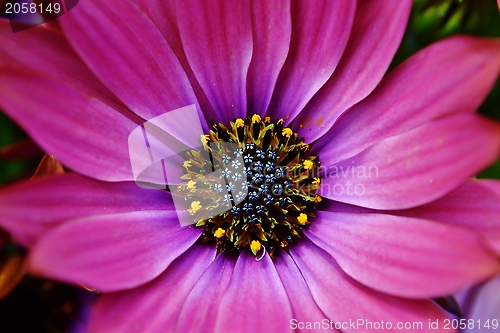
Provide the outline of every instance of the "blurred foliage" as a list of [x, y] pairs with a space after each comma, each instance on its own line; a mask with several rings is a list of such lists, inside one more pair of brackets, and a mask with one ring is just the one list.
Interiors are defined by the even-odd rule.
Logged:
[[391, 69], [421, 49], [438, 40], [457, 34], [464, 34], [488, 37], [500, 37], [500, 14], [497, 5], [496, 0], [414, 0], [414, 5], [405, 35], [398, 51], [391, 66]]
[[[0, 185], [22, 178], [29, 174], [38, 161], [6, 161], [0, 159]], [[13, 122], [0, 111], [0, 148], [7, 146], [27, 136], [14, 122]]]
[[[38, 161], [6, 161], [0, 159], [0, 185], [17, 180], [31, 174]], [[0, 148], [7, 146], [27, 136], [17, 125], [1, 112], [0, 113]]]
[[87, 305], [83, 296], [81, 288], [75, 287], [61, 283], [31, 276], [26, 276], [16, 288], [5, 298], [0, 303], [0, 329], [2, 333], [66, 333], [72, 331], [70, 329], [75, 321], [80, 320], [82, 308]]

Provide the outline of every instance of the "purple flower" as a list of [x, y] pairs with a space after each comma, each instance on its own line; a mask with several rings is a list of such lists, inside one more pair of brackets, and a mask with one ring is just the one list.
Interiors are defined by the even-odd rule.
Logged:
[[[424, 49], [384, 77], [403, 34], [411, 6], [411, 1], [227, 1], [82, 0], [71, 12], [60, 17], [58, 27], [38, 27], [13, 35], [6, 21], [0, 21], [0, 107], [19, 123], [43, 149], [75, 172], [15, 185], [0, 190], [0, 224], [31, 251], [29, 262], [31, 272], [96, 289], [102, 292], [90, 318], [91, 332], [164, 331], [282, 332], [325, 323], [346, 331], [367, 332], [383, 321], [395, 327], [402, 322], [429, 331], [428, 320], [442, 320], [447, 316], [430, 298], [448, 295], [498, 272], [500, 248], [500, 184], [493, 181], [470, 180], [473, 175], [497, 159], [500, 153], [500, 126], [474, 113], [500, 72], [500, 41], [456, 36]], [[253, 170], [247, 178], [254, 202], [247, 198], [229, 212], [199, 221], [198, 226], [181, 227], [169, 191], [141, 189], [134, 182], [127, 143], [128, 135], [147, 120], [190, 104], [196, 105], [207, 140], [214, 144], [228, 136], [251, 158], [242, 165], [246, 170], [257, 160], [272, 167]], [[189, 171], [201, 178], [191, 179], [190, 187], [215, 188], [188, 164], [177, 169], [179, 178]], [[205, 197], [195, 200], [194, 190], [184, 192], [195, 218], [207, 205]], [[185, 126], [168, 128], [172, 136], [198, 140], [187, 119]], [[267, 172], [276, 172], [269, 195], [256, 191], [265, 181]]]
[[457, 299], [460, 300], [460, 304], [463, 313], [463, 317], [450, 320], [450, 326], [459, 327], [461, 332], [469, 333], [494, 331], [500, 328], [500, 279], [498, 275], [490, 280], [481, 284], [474, 286], [467, 290], [461, 292], [457, 295]]

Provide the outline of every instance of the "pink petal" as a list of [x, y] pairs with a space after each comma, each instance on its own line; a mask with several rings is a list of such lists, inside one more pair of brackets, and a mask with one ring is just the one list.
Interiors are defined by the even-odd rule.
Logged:
[[56, 77], [59, 81], [63, 81], [69, 83], [77, 88], [98, 99], [110, 106], [131, 117], [132, 112], [124, 109], [119, 101], [105, 88], [77, 55], [59, 29], [51, 28], [46, 25], [38, 26], [19, 33], [13, 34], [9, 23], [5, 20], [0, 20], [0, 67], [11, 68], [28, 69], [52, 77]]
[[469, 178], [496, 160], [500, 152], [500, 125], [475, 115], [469, 114], [461, 114], [434, 121], [406, 133], [385, 139], [355, 156], [331, 166], [328, 161], [336, 159], [328, 150], [321, 157], [329, 175], [323, 179], [322, 195], [334, 200], [370, 208], [383, 209], [401, 209], [413, 207], [433, 201], [459, 186]]
[[405, 30], [412, 3], [411, 1], [393, 1], [378, 0], [374, 1], [360, 1], [358, 5], [351, 34], [349, 41], [340, 61], [332, 76], [300, 113], [294, 123], [295, 130], [300, 132], [307, 142], [313, 142], [327, 132], [342, 113], [371, 93], [386, 72], [401, 40]]
[[106, 180], [133, 180], [127, 143], [127, 139], [132, 130], [138, 125], [102, 101], [68, 83], [62, 82], [58, 79], [34, 72], [4, 69], [0, 70], [0, 105], [8, 115], [21, 125], [40, 146], [47, 153], [55, 156], [62, 164], [75, 171], [94, 178]]
[[243, 251], [239, 257], [228, 287], [219, 304], [219, 309], [216, 321], [215, 332], [287, 332], [291, 331], [289, 322], [292, 317], [292, 312], [288, 298], [272, 261], [267, 254], [260, 262], [256, 261], [254, 256]]
[[[229, 284], [237, 259], [233, 256], [222, 254], [217, 256], [197, 282], [187, 298], [178, 317], [178, 323], [176, 329], [179, 332], [215, 332], [214, 326], [220, 302]], [[220, 309], [222, 313], [226, 309]], [[203, 302], [199, 301], [202, 296]], [[243, 308], [239, 310], [245, 311]]]
[[366, 326], [366, 322], [379, 323], [383, 320], [386, 324], [390, 322], [394, 330], [398, 322], [411, 322], [422, 323], [422, 328], [412, 331], [433, 332], [450, 332], [443, 329], [442, 324], [438, 330], [432, 330], [428, 328], [428, 321], [438, 319], [440, 323], [447, 317], [431, 300], [410, 300], [391, 296], [377, 292], [360, 284], [345, 274], [332, 257], [304, 238], [304, 243], [296, 245], [290, 249], [292, 257], [301, 271], [312, 294], [318, 305], [328, 318], [334, 322], [349, 324], [349, 320], [357, 323], [359, 319], [364, 320], [365, 325], [343, 327], [342, 332], [374, 332], [373, 327]]
[[[99, 298], [92, 313], [89, 325], [91, 333], [100, 333], [119, 332], [123, 333], [132, 332], [165, 333], [174, 331], [182, 307], [188, 295], [205, 270], [214, 259], [215, 255], [215, 248], [204, 244], [195, 244], [185, 253], [170, 265], [165, 272], [153, 281], [138, 288], [111, 294], [106, 294]], [[199, 295], [199, 301], [203, 303], [203, 295]]]
[[81, 284], [99, 291], [108, 292], [137, 287], [153, 279], [162, 273], [171, 262], [187, 250], [198, 238], [201, 230], [190, 227], [181, 228], [175, 211], [143, 211], [120, 214], [114, 214], [88, 217], [73, 221], [65, 224], [43, 237], [33, 248], [30, 258], [30, 268], [36, 274], [77, 284]]
[[311, 330], [305, 328], [303, 323], [308, 322], [320, 322], [326, 318], [325, 314], [321, 311], [313, 298], [305, 281], [301, 273], [294, 262], [288, 254], [281, 251], [274, 261], [275, 266], [279, 275], [291, 304], [293, 315], [290, 322], [291, 328], [296, 328], [296, 332], [310, 332]]
[[177, 23], [175, 0], [135, 0], [142, 10], [148, 14], [174, 52], [183, 68], [192, 86], [201, 108], [206, 118], [214, 121], [215, 122], [220, 122], [220, 121], [208, 99], [196, 78], [189, 64], [184, 51]]
[[465, 229], [445, 225], [427, 220], [380, 214], [317, 212], [318, 216], [305, 233], [313, 242], [328, 252], [345, 272], [356, 280], [376, 290], [397, 296], [411, 298], [439, 297], [451, 294], [491, 276], [500, 269], [500, 265], [492, 253], [485, 248], [477, 235]]
[[141, 11], [137, 5], [128, 0], [109, 0], [104, 3], [94, 0], [88, 0], [80, 3], [69, 13], [59, 19], [65, 34], [78, 54], [101, 81], [129, 108], [134, 112], [147, 120], [174, 109], [197, 103], [196, 98], [186, 75], [175, 55], [153, 22]]
[[449, 224], [470, 228], [479, 233], [488, 241], [488, 245], [498, 254], [500, 254], [500, 181], [492, 180], [472, 180], [443, 197], [426, 205], [407, 210], [394, 212], [401, 215], [419, 217], [433, 220]]
[[[453, 37], [434, 44], [417, 53], [385, 77], [372, 94], [345, 114], [332, 129], [318, 144], [315, 149], [319, 152], [323, 146], [338, 162], [358, 153], [370, 145], [385, 138], [408, 131], [431, 120], [455, 113], [474, 112], [484, 99], [496, 80], [500, 69], [500, 41], [470, 37]], [[331, 146], [331, 142], [343, 143]]]
[[82, 217], [129, 212], [144, 210], [174, 210], [169, 194], [164, 191], [142, 189], [132, 182], [114, 183], [101, 182], [74, 174], [64, 174], [53, 177], [40, 178], [15, 184], [0, 190], [0, 223], [2, 227], [8, 230], [19, 243], [29, 248], [42, 236], [65, 221]]
[[322, 0], [312, 2], [308, 1], [291, 1], [292, 28], [291, 43], [287, 59], [280, 74], [267, 114], [276, 119], [283, 118], [290, 122], [298, 114], [311, 98], [329, 78], [335, 69], [346, 46], [354, 17], [357, 1], [347, 0], [338, 1]]
[[221, 0], [213, 1], [207, 6], [204, 0], [183, 0], [177, 2], [177, 20], [184, 49], [190, 65], [195, 75], [220, 119], [226, 123], [238, 117], [245, 117], [247, 100], [246, 95], [246, 77], [252, 54], [252, 31], [250, 5], [248, 1], [232, 0]]
[[292, 26], [291, 28], [290, 0], [280, 1], [257, 0], [252, 2], [253, 52], [252, 58], [249, 69], [247, 82], [248, 106], [248, 114], [254, 114], [255, 113], [264, 115], [268, 107], [281, 69], [286, 59], [289, 50]]

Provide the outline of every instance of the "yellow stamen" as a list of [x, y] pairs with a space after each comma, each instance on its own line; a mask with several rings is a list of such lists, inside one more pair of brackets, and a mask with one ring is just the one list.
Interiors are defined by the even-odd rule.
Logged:
[[205, 144], [210, 140], [210, 136], [207, 134], [206, 134], [202, 136], [201, 140], [203, 144]]
[[183, 163], [183, 167], [187, 169], [188, 168], [192, 166], [192, 162], [190, 161], [184, 161]]
[[322, 182], [321, 181], [320, 179], [321, 178], [315, 177], [314, 176], [312, 184], [317, 186], [318, 185]]
[[262, 247], [261, 243], [257, 240], [253, 240], [250, 245], [251, 251], [252, 251], [255, 256], [257, 253]]
[[215, 233], [215, 237], [218, 238], [220, 238], [224, 236], [226, 232], [224, 229], [220, 228], [218, 228]]
[[258, 123], [262, 122], [261, 121], [261, 119], [260, 115], [256, 114], [255, 113], [252, 117], [252, 122], [253, 124]]
[[299, 213], [301, 214], [297, 217], [297, 221], [302, 225], [304, 225], [308, 222], [308, 218], [306, 214], [302, 213]]
[[298, 144], [297, 143], [297, 147], [300, 149], [306, 150], [309, 149], [309, 145], [303, 142], [302, 142]]
[[314, 202], [316, 203], [320, 203], [322, 200], [322, 198], [318, 195], [316, 195], [315, 198]]
[[283, 135], [289, 138], [293, 133], [293, 131], [289, 128], [284, 128], [282, 131], [282, 135]]
[[313, 163], [313, 162], [309, 160], [305, 160], [303, 163], [303, 165], [306, 170], [310, 170], [312, 169], [314, 164]]
[[192, 180], [190, 180], [187, 184], [187, 188], [190, 189], [194, 189], [195, 187], [196, 182]]
[[235, 123], [237, 128], [240, 128], [244, 126], [245, 124], [243, 119], [239, 118], [237, 119], [236, 119]]
[[268, 116], [264, 118], [264, 122], [269, 123], [271, 122], [271, 118]]
[[193, 201], [191, 204], [191, 209], [188, 209], [189, 212], [192, 217], [198, 211], [202, 208], [200, 201]]

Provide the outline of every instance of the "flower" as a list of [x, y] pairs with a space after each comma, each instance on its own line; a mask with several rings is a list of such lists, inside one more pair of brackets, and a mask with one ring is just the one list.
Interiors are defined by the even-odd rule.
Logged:
[[[384, 76], [403, 34], [411, 5], [410, 1], [278, 1], [182, 1], [82, 0], [71, 12], [59, 18], [57, 27], [42, 26], [13, 35], [1, 21], [0, 68], [0, 106], [46, 151], [58, 158], [72, 173], [14, 185], [0, 190], [0, 224], [30, 251], [29, 266], [33, 273], [94, 288], [101, 292], [90, 319], [91, 332], [239, 331], [288, 331], [325, 323], [346, 331], [372, 331], [376, 325], [408, 325], [430, 331], [428, 320], [443, 320], [446, 316], [432, 298], [448, 295], [498, 272], [500, 185], [496, 182], [469, 179], [500, 156], [500, 125], [474, 114], [500, 71], [500, 41], [461, 36], [443, 40], [423, 50]], [[258, 184], [260, 190], [226, 212], [200, 220], [198, 226], [181, 226], [169, 191], [138, 188], [131, 170], [127, 140], [134, 128], [159, 115], [194, 104], [203, 123], [202, 145], [207, 148], [231, 138], [240, 146], [227, 160], [240, 156], [249, 192]], [[178, 176], [198, 184], [183, 194], [195, 218], [209, 207], [236, 200], [228, 192], [211, 184], [200, 166], [214, 167], [194, 153], [178, 165]], [[168, 135], [182, 139], [201, 140], [187, 117], [185, 126], [167, 126]], [[220, 201], [204, 201], [191, 194], [202, 189], [221, 192]], [[275, 221], [277, 232], [268, 232]]]
[[484, 332], [490, 330], [494, 330], [500, 328], [500, 320], [497, 318], [500, 310], [500, 300], [499, 296], [500, 286], [500, 276], [497, 275], [490, 280], [479, 285], [474, 286], [468, 290], [460, 292], [457, 296], [457, 299], [461, 300], [461, 307], [464, 314], [461, 322], [460, 319], [455, 319], [455, 326], [461, 326], [461, 332], [471, 333], [476, 332]]

